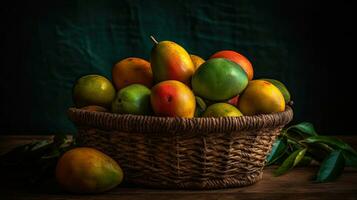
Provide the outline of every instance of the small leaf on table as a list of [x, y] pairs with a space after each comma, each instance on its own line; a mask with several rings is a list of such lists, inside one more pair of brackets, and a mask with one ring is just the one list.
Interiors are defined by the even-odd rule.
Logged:
[[345, 162], [343, 155], [341, 150], [336, 150], [329, 154], [321, 164], [320, 168], [317, 175], [316, 181], [319, 182], [325, 182], [334, 180], [341, 175], [342, 172], [344, 168]]

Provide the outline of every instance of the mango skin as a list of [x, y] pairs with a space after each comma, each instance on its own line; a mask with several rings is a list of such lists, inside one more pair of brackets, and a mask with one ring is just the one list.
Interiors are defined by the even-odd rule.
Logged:
[[209, 106], [206, 110], [203, 115], [203, 117], [236, 117], [243, 116], [243, 114], [234, 106], [230, 104], [221, 102], [222, 103], [216, 103]]
[[202, 65], [205, 61], [204, 59], [199, 56], [191, 54], [190, 56], [193, 63], [194, 63], [195, 69], [196, 70], [198, 69], [200, 65]]
[[254, 75], [254, 72], [253, 67], [251, 63], [246, 57], [239, 53], [231, 50], [225, 50], [217, 52], [210, 57], [211, 58], [225, 58], [234, 62], [235, 62], [241, 66], [246, 73], [247, 75], [249, 80], [252, 80]]
[[171, 41], [163, 41], [154, 45], [151, 51], [151, 64], [154, 81], [157, 83], [167, 80], [176, 80], [184, 83], [188, 85], [190, 84], [190, 80], [195, 70], [195, 67], [188, 52], [181, 46]]
[[115, 86], [117, 90], [119, 90], [132, 84], [141, 84], [146, 86], [149, 88], [151, 88], [153, 84], [153, 77], [151, 67], [149, 62], [143, 59], [135, 57], [130, 57], [122, 60], [115, 64], [112, 69], [112, 78], [114, 85]]
[[192, 88], [195, 94], [206, 99], [213, 101], [220, 101], [227, 100], [239, 94], [244, 90], [248, 83], [248, 78], [244, 70], [236, 63], [226, 59], [220, 58], [215, 58], [207, 61], [199, 67], [195, 73], [192, 78]]
[[114, 87], [110, 81], [106, 77], [99, 75], [92, 74], [83, 76], [77, 80], [73, 88], [72, 94], [74, 102], [77, 108], [93, 105], [101, 106], [107, 108], [111, 107], [111, 103], [115, 97], [116, 92]]
[[236, 107], [238, 103], [239, 99], [239, 95], [238, 95], [236, 96], [235, 96], [227, 101], [227, 103], [228, 103]]
[[98, 193], [106, 191], [111, 189], [115, 187], [122, 182], [123, 178], [123, 172], [119, 165], [111, 158], [105, 154], [93, 148], [83, 147], [79, 147], [70, 150], [63, 154], [59, 160], [57, 164], [55, 173], [56, 175], [56, 179], [60, 186], [67, 191], [75, 193]]
[[144, 115], [151, 115], [150, 94], [151, 92], [149, 88], [148, 89], [145, 85], [139, 84], [132, 84], [119, 90], [116, 96], [116, 97], [112, 103], [112, 112], [115, 113], [123, 114]]
[[273, 79], [262, 79], [260, 80], [265, 80], [272, 83], [272, 84], [278, 88], [283, 95], [284, 96], [285, 102], [286, 104], [290, 102], [291, 101], [291, 97], [290, 93], [286, 87], [283, 83], [277, 80]]
[[279, 89], [271, 83], [267, 81], [263, 80], [254, 80], [250, 81], [244, 92], [240, 95], [237, 107], [244, 115], [268, 114], [272, 113], [281, 112], [285, 110], [285, 101], [283, 96]]
[[196, 108], [196, 101], [195, 96], [188, 86], [187, 86], [181, 82], [174, 80], [167, 80], [169, 81], [164, 81], [157, 84], [152, 88], [151, 93], [151, 102], [152, 108], [155, 113], [155, 115], [159, 116], [172, 117], [181, 117], [190, 118], [194, 117], [194, 115]]

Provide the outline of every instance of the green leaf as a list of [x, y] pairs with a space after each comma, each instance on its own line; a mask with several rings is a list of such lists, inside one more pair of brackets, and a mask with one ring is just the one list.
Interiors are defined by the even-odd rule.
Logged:
[[341, 150], [337, 150], [335, 151], [334, 151], [327, 156], [321, 164], [319, 171], [318, 170], [316, 181], [319, 182], [325, 182], [334, 180], [340, 176], [344, 168], [345, 162], [343, 155]]
[[294, 161], [293, 166], [294, 167], [295, 166], [301, 161], [305, 154], [307, 150], [307, 148], [302, 149], [304, 150], [299, 151]]
[[274, 163], [274, 164], [279, 165], [280, 165], [286, 160], [289, 155], [286, 151], [282, 154], [282, 156], [277, 159]]
[[317, 136], [317, 134], [312, 124], [308, 122], [302, 122], [302, 123], [288, 127], [284, 132], [287, 136], [294, 139], [299, 140], [312, 136]]
[[342, 153], [344, 157], [346, 166], [348, 167], [352, 167], [357, 168], [357, 156], [347, 151], [342, 151]]
[[33, 146], [31, 147], [30, 151], [37, 151], [47, 147], [47, 144], [48, 146], [51, 142], [47, 140], [43, 140], [35, 142]]
[[[306, 153], [306, 149], [300, 149], [295, 151], [291, 154], [289, 156], [278, 169], [273, 172], [274, 176], [279, 176], [285, 173], [293, 167], [296, 159], [298, 155], [299, 155], [301, 151], [305, 151]], [[299, 159], [301, 159], [300, 157]]]
[[327, 136], [311, 136], [313, 137], [309, 137], [302, 141], [300, 142], [310, 143], [308, 144], [315, 143], [322, 143], [330, 146], [334, 148], [338, 148], [338, 149], [347, 151], [354, 154], [355, 155], [357, 155], [357, 152], [350, 146], [346, 143], [339, 139], [333, 137]]
[[272, 164], [282, 156], [285, 152], [287, 148], [286, 141], [286, 140], [281, 139], [277, 139], [273, 145], [272, 148], [271, 152], [268, 156], [266, 160], [267, 160], [267, 165], [271, 165]]
[[303, 135], [301, 136], [316, 136], [318, 135], [315, 130], [313, 124], [312, 124], [308, 122], [302, 122], [302, 123], [295, 125], [291, 126], [286, 130], [290, 131], [294, 131], [299, 133]]
[[303, 146], [302, 146], [297, 142], [293, 140], [289, 139], [287, 139], [288, 147], [289, 147], [288, 149], [288, 153], [291, 153], [295, 151], [296, 150], [303, 148]]
[[302, 167], [310, 165], [313, 159], [311, 158], [313, 157], [307, 156], [305, 153], [305, 155], [301, 160], [296, 166], [298, 167]]
[[331, 153], [334, 149], [327, 145], [322, 143], [310, 143], [312, 144], [308, 144], [308, 153], [312, 156], [314, 160], [321, 162], [325, 159], [325, 157]]

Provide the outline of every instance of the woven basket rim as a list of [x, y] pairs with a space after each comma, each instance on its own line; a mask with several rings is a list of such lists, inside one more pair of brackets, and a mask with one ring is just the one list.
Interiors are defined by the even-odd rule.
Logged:
[[76, 108], [68, 108], [68, 115], [71, 121], [77, 126], [83, 126], [92, 127], [105, 130], [122, 131], [129, 132], [155, 134], [165, 134], [174, 135], [178, 134], [195, 133], [233, 132], [247, 130], [254, 130], [272, 127], [283, 126], [290, 122], [293, 116], [293, 111], [291, 107], [287, 105], [285, 111], [271, 114], [261, 114], [252, 116], [230, 117], [221, 117], [217, 118], [209, 117], [193, 118], [171, 117], [148, 116], [125, 114], [117, 114], [111, 113], [90, 111]]

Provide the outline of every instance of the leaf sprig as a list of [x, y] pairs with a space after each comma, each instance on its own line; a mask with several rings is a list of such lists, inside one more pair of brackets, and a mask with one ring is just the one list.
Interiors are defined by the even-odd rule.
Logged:
[[58, 158], [65, 152], [72, 148], [74, 148], [76, 144], [74, 139], [71, 138], [64, 134], [58, 134], [52, 138], [53, 139], [36, 141], [31, 143], [19, 146], [13, 149], [9, 152], [5, 154], [0, 156], [0, 170], [10, 173], [13, 179], [20, 179], [26, 185], [32, 185], [41, 184], [42, 182], [50, 177], [54, 177], [54, 170], [57, 163]]
[[320, 167], [315, 180], [317, 182], [324, 182], [333, 181], [341, 175], [345, 166], [357, 168], [357, 152], [349, 145], [343, 141], [337, 138], [329, 136], [318, 135], [311, 123], [307, 122], [303, 122], [283, 129], [281, 134], [275, 142], [270, 153], [267, 158], [267, 165], [271, 165], [276, 164], [280, 166], [273, 172], [275, 176], [279, 176], [285, 174], [291, 169], [298, 166], [305, 166], [309, 165], [314, 161], [319, 163]]

